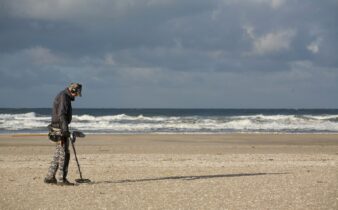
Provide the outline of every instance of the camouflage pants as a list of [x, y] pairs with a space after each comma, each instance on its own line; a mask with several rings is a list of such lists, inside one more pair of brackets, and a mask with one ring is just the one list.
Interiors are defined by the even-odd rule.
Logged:
[[56, 149], [51, 164], [49, 168], [48, 173], [46, 178], [50, 179], [55, 177], [57, 172], [58, 172], [57, 177], [56, 177], [59, 182], [63, 181], [67, 176], [68, 172], [68, 168], [70, 157], [69, 146], [69, 142], [68, 138], [65, 138], [60, 141], [56, 143]]

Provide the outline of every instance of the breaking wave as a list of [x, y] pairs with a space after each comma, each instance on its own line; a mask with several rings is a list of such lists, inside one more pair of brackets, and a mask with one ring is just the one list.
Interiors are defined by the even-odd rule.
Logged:
[[[213, 115], [207, 116], [203, 115], [177, 116], [150, 116], [138, 115], [134, 116], [126, 114], [106, 115], [98, 116], [87, 114], [81, 115], [74, 115], [73, 120], [71, 124], [71, 128], [80, 130], [90, 133], [226, 133], [233, 132], [250, 133], [254, 132], [271, 133], [338, 133], [338, 115], [289, 115], [281, 114], [267, 115], [263, 114], [230, 116], [218, 116]], [[50, 116], [38, 114], [34, 112], [19, 114], [0, 114], [0, 133], [23, 132], [47, 132], [47, 126], [50, 122]]]

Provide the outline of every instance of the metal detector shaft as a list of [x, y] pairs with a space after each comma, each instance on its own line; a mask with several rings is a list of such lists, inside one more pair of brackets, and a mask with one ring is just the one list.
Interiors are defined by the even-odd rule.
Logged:
[[77, 165], [81, 180], [82, 178], [83, 180], [82, 176], [82, 174], [80, 168], [80, 167], [76, 153], [75, 147], [73, 142], [70, 138], [69, 140], [71, 143], [73, 150]]

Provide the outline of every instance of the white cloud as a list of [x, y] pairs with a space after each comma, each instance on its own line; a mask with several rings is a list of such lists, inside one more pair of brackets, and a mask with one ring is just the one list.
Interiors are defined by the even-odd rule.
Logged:
[[146, 0], [147, 5], [168, 5], [173, 3], [175, 1], [171, 0]]
[[35, 47], [23, 50], [23, 55], [26, 55], [29, 60], [34, 64], [54, 64], [59, 62], [62, 60], [61, 57], [58, 56], [51, 52], [50, 49], [39, 46], [37, 46]]
[[274, 9], [278, 9], [280, 7], [284, 4], [285, 0], [248, 0], [255, 3], [262, 3], [267, 4]]
[[[36, 18], [49, 19], [56, 19], [67, 16], [67, 13], [71, 12], [71, 8], [76, 5], [76, 1], [55, 0], [55, 1], [33, 0], [27, 0], [23, 1], [17, 0], [13, 0], [9, 1], [6, 2], [9, 6], [9, 13], [11, 16], [20, 17]], [[80, 9], [79, 7], [78, 10]]]
[[116, 18], [125, 15], [130, 15], [130, 10], [145, 7], [158, 6], [170, 4], [173, 2], [169, 0], [95, 0], [25, 0], [3, 0], [6, 8], [8, 8], [8, 14], [13, 17], [53, 20], [63, 20], [78, 21], [85, 18], [89, 19], [112, 18]]
[[319, 49], [319, 47], [317, 43], [313, 42], [307, 46], [307, 49], [313, 53], [314, 54], [318, 53]]
[[102, 17], [115, 17], [123, 13], [129, 8], [133, 6], [137, 1], [133, 0], [120, 0], [116, 1], [102, 0], [95, 1], [89, 0], [24, 0], [26, 1], [18, 0], [7, 0], [6, 4], [9, 9], [9, 13], [11, 16], [25, 18], [31, 18], [52, 20], [63, 19], [75, 19], [87, 17], [89, 18]]
[[322, 40], [323, 39], [319, 38], [318, 39], [310, 43], [307, 47], [308, 50], [314, 54], [318, 53], [320, 48], [320, 44]]
[[276, 32], [272, 32], [257, 38], [254, 38], [253, 47], [253, 51], [249, 54], [258, 55], [263, 55], [271, 53], [279, 52], [281, 51], [288, 50], [290, 47], [291, 42], [296, 33], [294, 30], [289, 29], [289, 30], [280, 31]]
[[248, 3], [261, 4], [265, 4], [270, 6], [271, 8], [276, 9], [277, 9], [284, 5], [284, 4], [286, 0], [223, 0], [223, 3], [228, 4], [236, 3], [234, 4], [241, 3]]
[[110, 53], [109, 53], [105, 55], [104, 59], [104, 63], [107, 65], [115, 65], [116, 64], [116, 60], [115, 62], [113, 55]]
[[243, 28], [245, 32], [248, 36], [249, 38], [254, 39], [255, 39], [254, 31], [254, 27], [249, 25], [245, 25], [244, 27], [243, 25]]
[[275, 9], [278, 8], [284, 4], [284, 0], [271, 0], [271, 7]]

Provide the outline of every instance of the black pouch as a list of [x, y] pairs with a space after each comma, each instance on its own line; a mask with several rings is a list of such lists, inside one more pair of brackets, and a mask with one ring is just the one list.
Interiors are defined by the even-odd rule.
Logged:
[[61, 140], [61, 136], [57, 135], [53, 135], [49, 133], [48, 136], [50, 141], [51, 140], [53, 142], [57, 142]]
[[61, 134], [61, 129], [52, 127], [51, 125], [48, 125], [49, 132], [48, 135], [49, 140], [53, 141], [51, 142], [56, 142], [61, 141], [62, 137], [61, 139], [62, 135]]

